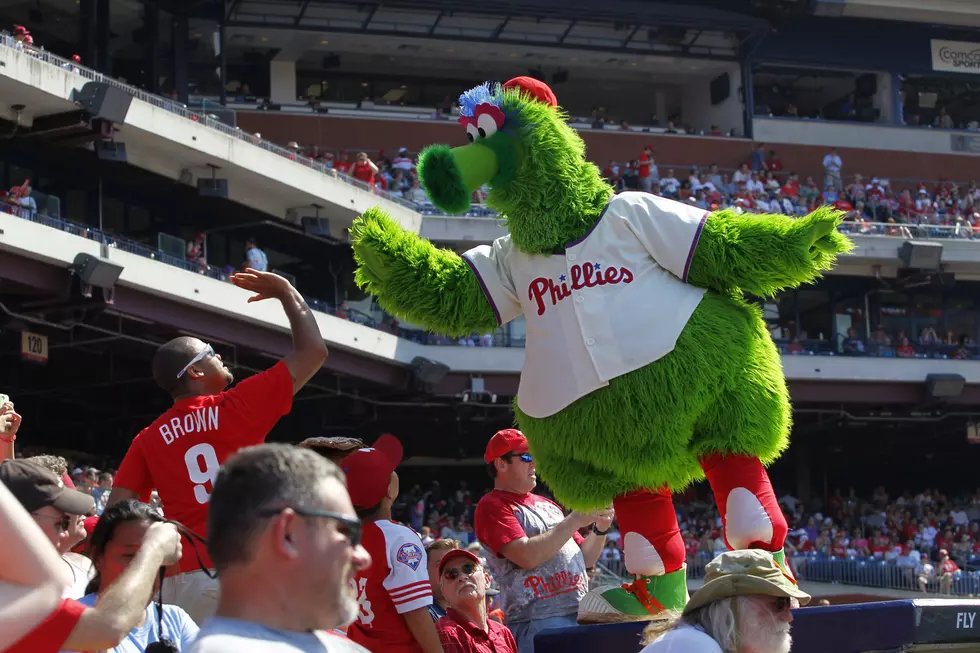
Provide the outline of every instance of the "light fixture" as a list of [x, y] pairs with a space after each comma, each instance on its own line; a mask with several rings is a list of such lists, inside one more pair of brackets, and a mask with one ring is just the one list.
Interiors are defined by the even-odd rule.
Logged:
[[321, 40], [320, 44], [323, 45], [328, 45], [329, 43], [329, 41], [327, 40]]

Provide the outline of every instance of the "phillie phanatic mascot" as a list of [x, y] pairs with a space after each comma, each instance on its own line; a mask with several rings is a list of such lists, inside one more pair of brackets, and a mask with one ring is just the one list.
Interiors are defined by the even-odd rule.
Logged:
[[787, 528], [765, 468], [787, 447], [792, 413], [779, 356], [757, 307], [743, 299], [746, 293], [762, 298], [815, 280], [852, 246], [836, 229], [842, 214], [823, 207], [804, 217], [741, 214], [727, 209], [710, 213], [690, 205], [639, 192], [615, 193], [585, 156], [584, 142], [567, 123], [549, 86], [524, 76], [501, 85], [482, 84], [460, 96], [460, 119], [470, 143], [461, 147], [429, 146], [418, 161], [421, 184], [434, 204], [450, 214], [467, 210], [473, 190], [489, 184], [487, 203], [504, 217], [510, 234], [459, 256], [404, 230], [379, 208], [368, 209], [351, 227], [357, 283], [392, 314], [436, 332], [455, 336], [490, 331], [524, 314], [526, 321], [526, 355], [514, 410], [542, 478], [566, 507], [587, 512], [613, 504], [624, 543], [626, 569], [636, 578], [631, 584], [593, 589], [580, 603], [579, 620], [584, 623], [650, 619], [664, 610], [681, 610], [687, 601], [685, 550], [670, 494], [706, 476], [722, 516], [724, 540], [731, 549], [759, 548], [772, 552], [783, 573], [793, 579], [782, 552]]

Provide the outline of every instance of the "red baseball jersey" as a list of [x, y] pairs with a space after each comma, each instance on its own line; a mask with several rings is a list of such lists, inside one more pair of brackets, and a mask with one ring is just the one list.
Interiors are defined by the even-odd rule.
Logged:
[[[292, 408], [293, 381], [286, 365], [281, 361], [270, 369], [245, 379], [221, 394], [181, 399], [136, 436], [122, 462], [114, 481], [115, 485], [137, 493], [142, 501], [147, 501], [152, 490], [157, 489], [167, 518], [177, 521], [196, 534], [207, 538], [207, 510], [213, 484], [222, 463], [241, 448], [262, 443], [277, 421]], [[178, 573], [199, 570], [199, 565], [190, 543], [185, 540]], [[209, 567], [213, 566], [204, 547], [198, 546], [202, 561]]]
[[371, 556], [372, 563], [369, 568], [358, 573], [355, 579], [359, 605], [358, 619], [348, 629], [349, 638], [375, 653], [421, 653], [422, 649], [408, 628], [402, 614], [432, 605], [432, 591], [427, 570], [427, 557], [419, 536], [406, 526], [386, 520], [364, 524], [362, 543]]

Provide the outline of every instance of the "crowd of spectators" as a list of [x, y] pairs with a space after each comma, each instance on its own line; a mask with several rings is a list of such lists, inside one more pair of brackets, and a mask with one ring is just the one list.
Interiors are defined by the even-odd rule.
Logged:
[[949, 180], [940, 179], [934, 184], [919, 182], [911, 187], [895, 188], [888, 179], [853, 174], [847, 184], [842, 172], [844, 163], [836, 149], [831, 149], [822, 160], [824, 179], [803, 176], [785, 168], [776, 150], [757, 144], [744, 162], [731, 175], [717, 165], [693, 166], [683, 172], [672, 166], [661, 169], [656, 163], [654, 147], [648, 145], [636, 159], [624, 162], [608, 161], [601, 172], [617, 191], [640, 190], [691, 203], [706, 210], [731, 208], [750, 213], [781, 213], [792, 216], [802, 216], [823, 205], [830, 205], [846, 214], [845, 231], [850, 233], [886, 235], [907, 238], [920, 236], [969, 238], [980, 237], [980, 190], [974, 180], [964, 188]]
[[[980, 238], [980, 189], [973, 180], [964, 187], [950, 180], [940, 179], [932, 184], [922, 181], [909, 185], [893, 186], [890, 180], [856, 173], [848, 177], [843, 174], [844, 162], [833, 147], [822, 160], [823, 179], [801, 175], [785, 168], [776, 151], [758, 143], [743, 163], [735, 170], [723, 170], [716, 164], [692, 166], [684, 171], [674, 166], [657, 166], [653, 145], [645, 147], [637, 159], [626, 161], [609, 160], [601, 169], [602, 175], [617, 191], [639, 190], [690, 203], [706, 210], [731, 208], [750, 213], [780, 213], [800, 217], [823, 205], [829, 205], [848, 214], [843, 229], [849, 233], [892, 236], [901, 238], [930, 237]], [[289, 142], [288, 150], [303, 153], [338, 173], [350, 176], [374, 188], [414, 203], [424, 215], [439, 213], [418, 183], [417, 155], [402, 147], [393, 158], [380, 149], [373, 160], [366, 151], [357, 153], [352, 162], [348, 151], [332, 152], [315, 146], [304, 150], [297, 142]], [[483, 206], [488, 191], [485, 186], [473, 193], [471, 210], [465, 215], [493, 217], [495, 213]], [[709, 135], [723, 135], [715, 127]], [[684, 133], [670, 128], [667, 133]]]

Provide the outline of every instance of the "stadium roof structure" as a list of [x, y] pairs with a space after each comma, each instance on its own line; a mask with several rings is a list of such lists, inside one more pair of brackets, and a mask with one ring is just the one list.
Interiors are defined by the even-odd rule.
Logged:
[[[739, 44], [751, 35], [767, 29], [771, 23], [748, 13], [719, 9], [716, 2], [699, 3], [639, 2], [632, 0], [608, 0], [600, 4], [578, 0], [487, 0], [475, 3], [458, 0], [367, 0], [231, 0], [224, 18], [226, 27], [252, 29], [280, 29], [329, 33], [339, 33], [491, 43], [502, 43], [690, 57], [735, 58]], [[744, 8], [747, 3], [736, 0], [730, 6]]]

